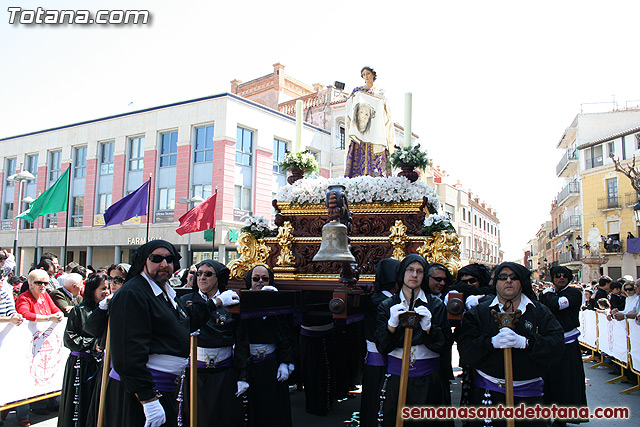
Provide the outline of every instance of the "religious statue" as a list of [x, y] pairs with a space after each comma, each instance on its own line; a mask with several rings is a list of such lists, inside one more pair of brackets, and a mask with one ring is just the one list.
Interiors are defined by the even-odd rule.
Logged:
[[361, 75], [365, 82], [364, 86], [356, 87], [347, 100], [347, 107], [346, 129], [349, 145], [345, 167], [345, 177], [352, 177], [365, 175], [374, 176], [391, 176], [391, 166], [388, 161], [390, 152], [394, 145], [394, 137], [393, 124], [383, 91], [373, 85], [378, 75], [371, 67], [364, 67], [361, 71]]
[[594, 225], [589, 231], [587, 237], [587, 241], [589, 245], [590, 256], [599, 256], [600, 252], [599, 250], [601, 238], [600, 231]]

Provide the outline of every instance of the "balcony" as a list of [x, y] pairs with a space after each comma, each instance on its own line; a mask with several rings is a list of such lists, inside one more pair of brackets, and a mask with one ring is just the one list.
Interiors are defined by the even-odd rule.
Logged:
[[633, 192], [629, 193], [626, 193], [624, 197], [625, 201], [625, 206], [632, 206], [639, 202], [640, 200], [637, 193]]
[[574, 252], [574, 253], [568, 251], [559, 254], [559, 264], [562, 265], [569, 264], [571, 263], [580, 261], [581, 258], [580, 255]]
[[556, 199], [557, 204], [560, 205], [565, 201], [572, 197], [578, 196], [580, 192], [579, 182], [575, 181], [571, 182], [561, 190]]
[[561, 235], [567, 231], [572, 230], [581, 229], [581, 217], [577, 215], [572, 215], [567, 218], [560, 223], [557, 228], [558, 230], [558, 235]]
[[556, 173], [558, 177], [565, 176], [570, 176], [578, 161], [578, 153], [576, 149], [567, 149], [561, 160], [558, 164], [556, 168]]
[[619, 197], [604, 197], [602, 198], [598, 198], [597, 201], [597, 206], [598, 210], [614, 209], [618, 209], [622, 207], [622, 205], [621, 201]]

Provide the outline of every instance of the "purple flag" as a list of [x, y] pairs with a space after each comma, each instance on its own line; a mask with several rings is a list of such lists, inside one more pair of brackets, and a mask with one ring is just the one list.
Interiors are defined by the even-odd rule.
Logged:
[[150, 180], [149, 180], [133, 192], [113, 204], [105, 211], [104, 216], [105, 225], [103, 227], [119, 224], [131, 218], [147, 214]]

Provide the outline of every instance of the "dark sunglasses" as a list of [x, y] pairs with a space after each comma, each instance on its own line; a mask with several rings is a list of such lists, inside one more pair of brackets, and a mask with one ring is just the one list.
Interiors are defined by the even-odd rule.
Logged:
[[124, 283], [124, 278], [120, 277], [115, 277], [111, 279], [111, 282], [115, 284], [120, 284]]
[[496, 279], [500, 281], [506, 281], [509, 277], [512, 281], [519, 280], [519, 278], [517, 274], [500, 274], [496, 276]]
[[199, 277], [203, 276], [207, 278], [214, 276], [215, 273], [212, 271], [199, 271], [195, 274]]
[[50, 284], [49, 283], [48, 281], [34, 281], [33, 283], [36, 285], [46, 286]]
[[569, 278], [569, 276], [565, 273], [558, 273], [553, 276], [555, 278]]
[[634, 291], [634, 288], [625, 288], [625, 291]]
[[471, 279], [461, 280], [461, 282], [466, 283], [470, 285], [474, 284], [478, 282], [478, 279], [474, 278], [469, 278]]
[[253, 282], [261, 282], [259, 281], [267, 282], [269, 281], [269, 277], [252, 277]]
[[442, 282], [446, 280], [446, 277], [435, 277], [431, 276], [430, 278], [438, 282]]
[[159, 264], [164, 260], [169, 264], [173, 263], [175, 259], [174, 255], [163, 256], [158, 254], [152, 254], [148, 256], [149, 260], [154, 263]]
[[191, 270], [187, 273], [190, 274], [195, 275], [196, 273], [196, 271], [195, 270]]

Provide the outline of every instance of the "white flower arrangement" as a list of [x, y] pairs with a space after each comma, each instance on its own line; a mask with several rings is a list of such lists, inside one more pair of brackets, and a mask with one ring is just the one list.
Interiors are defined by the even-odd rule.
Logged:
[[425, 218], [423, 232], [428, 235], [436, 232], [447, 231], [451, 231], [455, 232], [455, 228], [453, 226], [449, 217], [437, 214], [431, 214]]
[[287, 152], [279, 163], [282, 169], [286, 170], [290, 170], [296, 168], [303, 170], [305, 172], [310, 173], [317, 172], [319, 169], [317, 161], [314, 155], [310, 153], [305, 151], [306, 152], [294, 152], [296, 153]]
[[240, 230], [243, 232], [247, 232], [254, 236], [256, 239], [263, 238], [271, 234], [271, 230], [269, 228], [269, 224], [267, 219], [261, 216], [257, 215], [251, 215], [245, 222], [245, 226]]
[[297, 181], [292, 185], [288, 185], [281, 187], [275, 197], [278, 202], [302, 205], [307, 204], [319, 204], [324, 203], [329, 185], [341, 184], [345, 186], [345, 193], [349, 203], [396, 203], [414, 201], [422, 201], [423, 197], [427, 197], [430, 212], [435, 212], [439, 210], [440, 206], [439, 200], [433, 188], [422, 182], [416, 182], [412, 183], [404, 177], [379, 177], [361, 176], [353, 178], [338, 178], [328, 179], [321, 177], [310, 179], [302, 179]]

